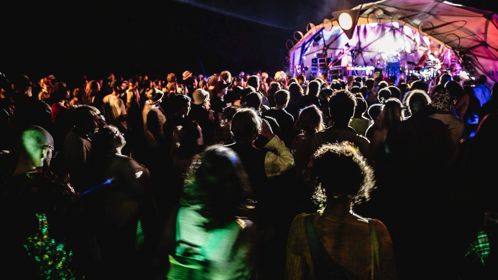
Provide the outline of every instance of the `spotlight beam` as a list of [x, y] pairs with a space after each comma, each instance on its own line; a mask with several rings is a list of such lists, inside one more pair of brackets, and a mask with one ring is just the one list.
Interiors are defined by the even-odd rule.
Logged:
[[174, 0], [177, 2], [185, 4], [212, 12], [220, 14], [231, 17], [265, 26], [285, 30], [291, 30], [290, 28], [270, 22], [266, 20], [262, 19], [258, 19], [239, 14], [223, 9], [201, 3], [194, 0]]

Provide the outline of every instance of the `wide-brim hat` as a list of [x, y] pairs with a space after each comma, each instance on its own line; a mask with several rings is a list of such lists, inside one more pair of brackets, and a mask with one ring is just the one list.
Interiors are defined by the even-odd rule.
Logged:
[[206, 91], [202, 89], [196, 89], [192, 94], [192, 98], [193, 104], [200, 105], [201, 105], [207, 100], [209, 100], [209, 92]]
[[190, 79], [188, 78], [192, 77], [193, 73], [187, 70], [183, 72], [182, 75], [182, 79], [185, 80]]

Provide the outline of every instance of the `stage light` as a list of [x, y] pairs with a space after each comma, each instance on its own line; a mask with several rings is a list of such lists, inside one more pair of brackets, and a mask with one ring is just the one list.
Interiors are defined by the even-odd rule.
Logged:
[[335, 17], [339, 26], [349, 39], [353, 39], [352, 38], [360, 13], [361, 8], [356, 10], [350, 10], [333, 13], [334, 19]]
[[340, 27], [344, 30], [349, 30], [352, 28], [353, 24], [353, 20], [350, 14], [345, 12], [344, 12], [340, 14], [338, 20]]

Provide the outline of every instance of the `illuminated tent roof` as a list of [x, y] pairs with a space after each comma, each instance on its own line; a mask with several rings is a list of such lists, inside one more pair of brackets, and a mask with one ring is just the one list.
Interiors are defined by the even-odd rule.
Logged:
[[[473, 8], [445, 1], [425, 0], [386, 0], [358, 5], [347, 12], [358, 12], [358, 20], [353, 38], [360, 38], [363, 26], [370, 26], [374, 24], [391, 25], [407, 27], [428, 38], [452, 50], [458, 57], [464, 68], [470, 72], [475, 71], [479, 74], [484, 74], [494, 81], [498, 81], [498, 15], [492, 12]], [[341, 43], [326, 41], [322, 44], [327, 47], [335, 44], [335, 48], [342, 47], [351, 41], [338, 26], [337, 18], [341, 11], [332, 13], [333, 19], [324, 19], [323, 23], [317, 25], [309, 24], [307, 34], [297, 32], [295, 38], [297, 42], [290, 48], [290, 68], [292, 72], [296, 68], [310, 45], [317, 42], [317, 34], [334, 30], [340, 33], [337, 39], [333, 35], [329, 40], [341, 41]]]

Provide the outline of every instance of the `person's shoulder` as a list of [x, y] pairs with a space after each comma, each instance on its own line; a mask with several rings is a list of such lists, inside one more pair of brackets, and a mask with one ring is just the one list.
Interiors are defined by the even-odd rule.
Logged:
[[376, 231], [381, 233], [384, 232], [388, 232], [387, 226], [381, 221], [381, 220], [373, 218], [369, 218], [368, 221], [368, 223], [372, 223], [373, 226]]
[[315, 216], [318, 214], [316, 213], [300, 213], [294, 217], [292, 221], [291, 228], [294, 226], [301, 225], [303, 225], [308, 216]]

